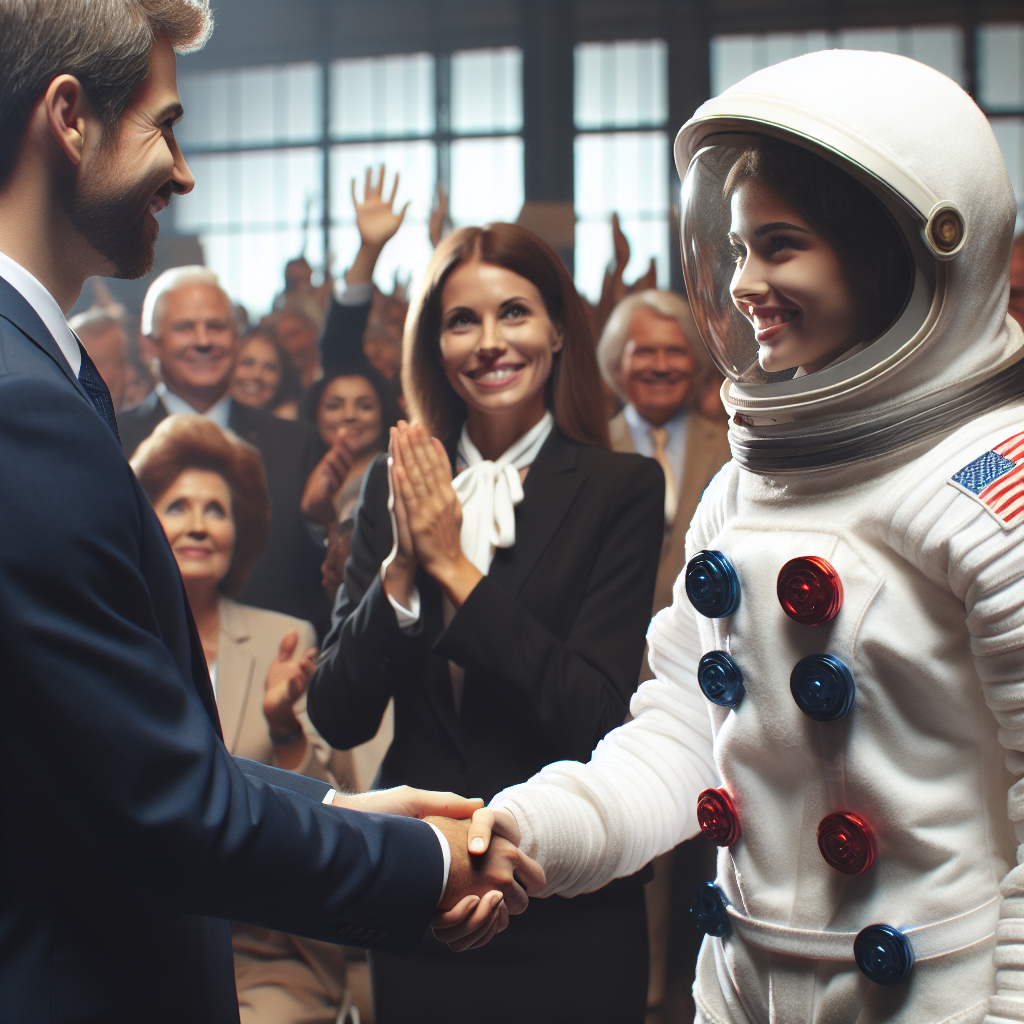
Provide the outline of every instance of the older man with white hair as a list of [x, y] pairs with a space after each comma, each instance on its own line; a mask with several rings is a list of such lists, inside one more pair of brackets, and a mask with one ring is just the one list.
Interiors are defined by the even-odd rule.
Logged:
[[613, 449], [634, 452], [657, 459], [666, 476], [666, 530], [654, 600], [654, 613], [672, 603], [672, 586], [685, 561], [685, 534], [703, 491], [720, 467], [730, 459], [726, 422], [702, 415], [700, 403], [712, 374], [711, 362], [697, 331], [687, 301], [674, 293], [650, 289], [631, 295], [618, 304], [609, 319], [598, 344], [597, 355], [603, 378], [626, 406], [609, 424]]
[[266, 472], [272, 507], [270, 538], [265, 552], [257, 562], [240, 598], [243, 602], [313, 622], [322, 636], [331, 612], [319, 581], [323, 552], [307, 532], [299, 508], [303, 488], [319, 457], [318, 438], [310, 424], [282, 420], [231, 399], [229, 389], [238, 346], [231, 303], [214, 272], [203, 266], [185, 266], [165, 271], [151, 284], [142, 307], [142, 330], [159, 360], [160, 380], [154, 391], [141, 404], [117, 416], [122, 445], [128, 458], [165, 417], [171, 414], [201, 415], [232, 431], [259, 449]]

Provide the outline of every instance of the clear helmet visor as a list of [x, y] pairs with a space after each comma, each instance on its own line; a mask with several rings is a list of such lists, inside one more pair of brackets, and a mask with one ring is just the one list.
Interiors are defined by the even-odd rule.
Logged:
[[763, 135], [729, 133], [711, 136], [690, 162], [683, 181], [681, 219], [683, 263], [689, 300], [697, 326], [715, 362], [729, 379], [740, 384], [772, 384], [814, 374], [858, 354], [884, 336], [905, 311], [915, 285], [915, 266], [906, 230], [866, 184], [835, 163], [801, 145]]

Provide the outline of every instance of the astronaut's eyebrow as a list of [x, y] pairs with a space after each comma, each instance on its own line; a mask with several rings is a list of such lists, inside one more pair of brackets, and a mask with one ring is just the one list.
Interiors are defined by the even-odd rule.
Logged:
[[762, 226], [755, 230], [754, 237], [760, 237], [767, 233], [775, 230], [784, 229], [793, 230], [804, 233], [811, 233], [808, 229], [802, 228], [787, 222], [773, 222]]

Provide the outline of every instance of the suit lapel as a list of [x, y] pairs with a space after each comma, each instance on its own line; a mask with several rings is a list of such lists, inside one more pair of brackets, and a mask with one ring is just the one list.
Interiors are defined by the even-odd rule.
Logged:
[[516, 507], [516, 541], [512, 548], [498, 550], [487, 575], [513, 596], [517, 596], [536, 564], [568, 513], [584, 481], [584, 475], [577, 470], [578, 445], [569, 441], [555, 426], [531, 467], [524, 483], [524, 500]]
[[245, 710], [252, 692], [255, 660], [243, 647], [250, 634], [239, 608], [233, 601], [221, 600], [220, 605], [220, 631], [217, 660], [218, 668], [217, 704], [225, 745], [230, 753], [234, 753], [238, 743], [243, 723]]
[[86, 401], [92, 404], [53, 337], [29, 302], [6, 279], [0, 278], [0, 314], [17, 328], [34, 344], [48, 355]]

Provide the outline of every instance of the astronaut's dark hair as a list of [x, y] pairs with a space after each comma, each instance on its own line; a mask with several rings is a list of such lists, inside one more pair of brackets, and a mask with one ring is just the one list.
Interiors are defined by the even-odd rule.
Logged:
[[86, 95], [104, 125], [103, 144], [110, 144], [132, 92], [148, 73], [150, 52], [157, 35], [166, 34], [177, 53], [190, 52], [203, 46], [213, 28], [208, 0], [0, 0], [0, 186], [10, 178], [32, 109], [54, 78], [66, 73], [79, 79]]
[[868, 188], [828, 160], [796, 144], [769, 137], [759, 137], [738, 157], [727, 177], [724, 189], [726, 200], [744, 180], [755, 179], [765, 184], [789, 203], [835, 247], [856, 292], [871, 299], [865, 306], [865, 331], [868, 338], [878, 337], [897, 319], [909, 298], [914, 278], [912, 259], [902, 233], [889, 213]]

